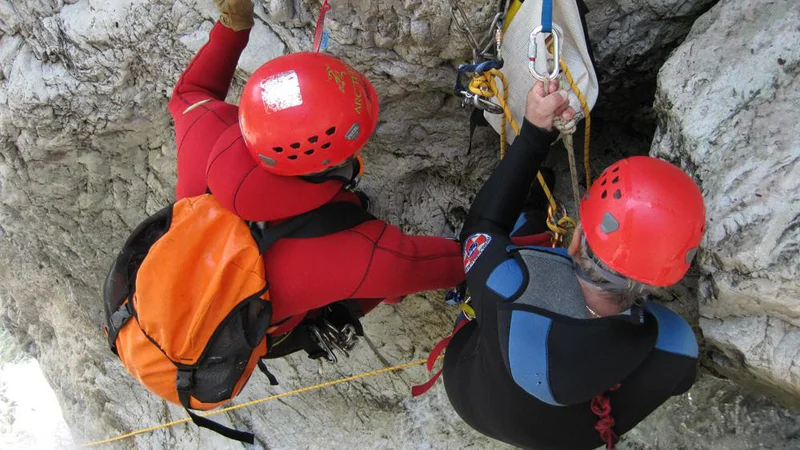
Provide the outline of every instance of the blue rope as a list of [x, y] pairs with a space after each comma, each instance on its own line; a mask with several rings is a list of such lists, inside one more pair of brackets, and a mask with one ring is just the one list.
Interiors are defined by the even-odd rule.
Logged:
[[542, 32], [547, 33], [552, 33], [552, 26], [553, 4], [553, 0], [543, 0], [542, 9], [541, 23], [542, 27]]

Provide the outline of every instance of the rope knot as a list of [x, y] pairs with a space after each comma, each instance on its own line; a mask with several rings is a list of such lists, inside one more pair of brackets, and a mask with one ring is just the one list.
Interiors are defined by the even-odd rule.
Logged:
[[594, 397], [590, 404], [591, 411], [600, 418], [595, 424], [594, 428], [599, 434], [601, 438], [606, 444], [608, 450], [614, 449], [614, 445], [618, 440], [618, 435], [614, 432], [613, 428], [615, 421], [611, 413], [611, 403], [608, 394], [618, 389], [621, 385], [618, 383], [607, 391]]

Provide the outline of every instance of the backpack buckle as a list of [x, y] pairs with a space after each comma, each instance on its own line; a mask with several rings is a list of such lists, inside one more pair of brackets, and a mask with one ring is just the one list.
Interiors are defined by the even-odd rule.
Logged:
[[110, 323], [113, 330], [118, 331], [122, 328], [133, 315], [133, 310], [130, 301], [127, 301], [116, 311], [110, 316]]
[[176, 377], [176, 388], [179, 393], [187, 392], [187, 393], [191, 390], [193, 383], [193, 371], [184, 369], [178, 369]]

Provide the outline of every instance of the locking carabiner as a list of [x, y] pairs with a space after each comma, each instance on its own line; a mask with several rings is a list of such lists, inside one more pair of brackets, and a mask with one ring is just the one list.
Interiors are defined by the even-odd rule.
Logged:
[[[543, 32], [543, 26], [537, 26], [530, 34], [528, 55], [529, 59], [528, 65], [531, 75], [536, 79], [543, 82], [547, 80], [553, 81], [560, 75], [560, 68], [561, 40], [560, 36], [562, 32], [559, 27], [553, 24], [552, 32]], [[553, 37], [552, 47], [553, 51], [552, 56], [548, 48], [547, 39], [548, 35]], [[548, 67], [552, 59], [552, 68]]]

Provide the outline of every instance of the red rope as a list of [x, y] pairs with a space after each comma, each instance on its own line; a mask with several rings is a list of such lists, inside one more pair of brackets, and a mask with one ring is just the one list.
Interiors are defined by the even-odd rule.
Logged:
[[617, 390], [621, 385], [618, 383], [606, 392], [598, 395], [593, 398], [590, 405], [593, 413], [600, 418], [595, 424], [595, 428], [598, 432], [605, 443], [608, 450], [613, 450], [618, 438], [617, 434], [612, 430], [615, 422], [610, 410], [612, 410], [608, 393]]
[[317, 21], [314, 35], [313, 52], [319, 52], [321, 44], [324, 27], [324, 21], [326, 13], [331, 9], [331, 5], [325, 0], [321, 7], [319, 15]]

